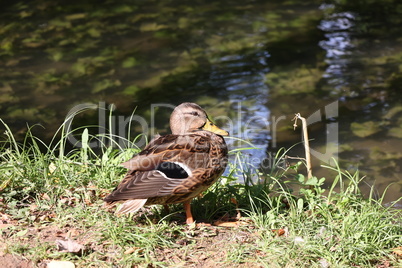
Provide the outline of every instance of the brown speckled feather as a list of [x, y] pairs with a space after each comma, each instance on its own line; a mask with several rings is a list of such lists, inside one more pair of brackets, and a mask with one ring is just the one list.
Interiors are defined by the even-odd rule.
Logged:
[[[130, 169], [125, 177], [112, 193], [104, 199], [110, 205], [116, 202], [133, 199], [149, 199], [144, 205], [159, 204], [167, 204], [183, 202], [196, 196], [205, 190], [217, 180], [223, 172], [226, 166], [227, 158], [227, 148], [222, 137], [207, 131], [199, 131], [186, 135], [169, 135], [160, 137], [151, 143], [141, 152], [128, 161], [122, 164]], [[172, 162], [183, 163], [190, 169], [192, 176], [185, 178], [178, 179], [174, 178], [168, 178], [154, 168], [163, 162]]]
[[[122, 181], [104, 200], [109, 207], [117, 203], [124, 202], [116, 213], [127, 213], [134, 212], [145, 205], [160, 204], [170, 204], [188, 201], [197, 196], [209, 187], [221, 176], [227, 165], [227, 149], [225, 141], [221, 135], [228, 135], [225, 131], [219, 129], [215, 130], [213, 125], [207, 118], [205, 112], [197, 104], [189, 104], [191, 109], [183, 108], [179, 109], [183, 104], [176, 108], [171, 117], [171, 126], [173, 134], [161, 136], [153, 140], [137, 155], [122, 165], [129, 169]], [[177, 108], [184, 120], [177, 119]], [[213, 130], [202, 130], [210, 129], [211, 125]], [[218, 135], [211, 131], [217, 131]], [[206, 127], [209, 121], [210, 125]]]

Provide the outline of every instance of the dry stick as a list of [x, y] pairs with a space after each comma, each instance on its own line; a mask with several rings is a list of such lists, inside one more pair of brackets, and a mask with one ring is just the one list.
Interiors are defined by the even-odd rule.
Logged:
[[295, 130], [297, 126], [297, 119], [300, 119], [302, 123], [303, 135], [303, 140], [305, 151], [305, 156], [307, 171], [307, 179], [312, 178], [312, 171], [310, 153], [310, 149], [308, 136], [307, 125], [306, 119], [303, 117], [301, 117], [300, 113], [297, 113], [292, 121], [294, 121], [294, 122], [293, 126]]

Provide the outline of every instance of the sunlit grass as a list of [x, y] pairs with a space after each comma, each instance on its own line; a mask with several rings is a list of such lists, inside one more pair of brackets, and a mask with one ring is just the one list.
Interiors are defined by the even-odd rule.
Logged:
[[[65, 148], [68, 142], [64, 124], [49, 146], [29, 133], [21, 143], [16, 141], [5, 123], [1, 121], [7, 130], [0, 151], [0, 179], [1, 191], [0, 214], [3, 223], [1, 241], [3, 254], [9, 253], [22, 256], [39, 264], [52, 260], [69, 260], [81, 267], [100, 267], [165, 266], [185, 267], [200, 261], [210, 261], [216, 266], [222, 266], [246, 264], [252, 267], [374, 267], [380, 264], [401, 266], [401, 258], [392, 251], [402, 244], [401, 212], [381, 205], [383, 199], [363, 198], [358, 187], [362, 179], [358, 173], [350, 174], [339, 167], [327, 167], [339, 172], [329, 190], [324, 191], [322, 179], [305, 179], [303, 175], [295, 173], [299, 165], [285, 167], [278, 165], [286, 155], [286, 150], [279, 151], [270, 170], [264, 172], [244, 161], [241, 151], [232, 151], [231, 161], [225, 176], [201, 197], [193, 200], [193, 214], [198, 221], [213, 222], [219, 219], [235, 219], [239, 210], [242, 215], [238, 227], [228, 229], [221, 227], [201, 227], [193, 228], [185, 225], [181, 205], [172, 206], [171, 214], [167, 214], [158, 206], [132, 216], [118, 217], [103, 207], [102, 198], [115, 187], [125, 173], [125, 169], [119, 165], [138, 151], [133, 142], [126, 141], [127, 147], [119, 147], [112, 135], [91, 136], [87, 128], [80, 128], [75, 134], [83, 146], [69, 151]], [[56, 240], [71, 239], [85, 246], [85, 250], [77, 254], [59, 251], [56, 245]], [[93, 141], [102, 141], [96, 152], [88, 145]], [[300, 184], [297, 191], [292, 190], [291, 184]]]
[[[402, 244], [401, 211], [395, 211], [392, 207], [384, 208], [381, 204], [382, 200], [364, 199], [356, 186], [359, 184], [359, 177], [348, 173], [340, 171], [338, 179], [334, 181], [332, 188], [341, 181], [347, 182], [339, 193], [331, 192], [330, 196], [320, 195], [315, 196], [309, 195], [294, 196], [285, 191], [279, 191], [279, 196], [273, 196], [267, 195], [265, 201], [267, 205], [274, 208], [266, 213], [262, 213], [259, 207], [253, 208], [249, 214], [261, 233], [260, 242], [266, 245], [260, 248], [267, 254], [279, 260], [282, 267], [289, 263], [295, 266], [300, 267], [311, 264], [315, 264], [319, 267], [347, 267], [355, 265], [360, 265], [364, 267], [375, 267], [382, 260], [392, 260], [396, 262], [396, 257], [390, 254], [393, 248]], [[286, 229], [286, 238], [279, 238], [268, 235], [270, 230], [279, 228]], [[280, 203], [274, 201], [278, 197], [286, 202], [288, 209], [284, 210]]]

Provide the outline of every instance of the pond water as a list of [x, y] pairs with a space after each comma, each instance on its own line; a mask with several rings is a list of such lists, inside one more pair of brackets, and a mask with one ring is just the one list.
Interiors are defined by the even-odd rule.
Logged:
[[[303, 157], [300, 126], [295, 131], [291, 120], [297, 112], [308, 119], [315, 175], [331, 177], [328, 169], [320, 168], [321, 164], [332, 164], [335, 156], [341, 166], [353, 172], [358, 169], [365, 176], [363, 188], [375, 184], [379, 196], [391, 182], [384, 202], [395, 200], [402, 195], [402, 152], [402, 101], [402, 3], [396, 0], [334, 1], [209, 1], [132, 1], [71, 1], [62, 4], [46, 0], [28, 1], [16, 1], [0, 4], [0, 116], [20, 138], [28, 125], [39, 124], [46, 128], [35, 127], [33, 132], [49, 140], [71, 110], [87, 108], [74, 118], [74, 127], [94, 124], [107, 125], [106, 118], [112, 109], [114, 134], [125, 135], [128, 119], [135, 108], [135, 119], [132, 123], [133, 135], [140, 133], [150, 135], [167, 132], [169, 115], [173, 106], [185, 101], [196, 102], [205, 108], [217, 123], [231, 132], [232, 136], [250, 140], [261, 149], [247, 151], [257, 165], [283, 147], [288, 148], [296, 144], [287, 154]], [[230, 139], [231, 146], [237, 145]]]

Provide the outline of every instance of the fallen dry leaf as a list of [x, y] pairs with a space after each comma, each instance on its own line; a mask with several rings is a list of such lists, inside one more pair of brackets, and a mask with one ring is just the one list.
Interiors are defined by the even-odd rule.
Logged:
[[230, 222], [226, 221], [222, 221], [218, 220], [213, 223], [214, 226], [223, 227], [238, 227], [241, 223], [242, 222], [236, 221]]
[[0, 221], [3, 223], [7, 223], [11, 221], [12, 221], [11, 216], [7, 214], [1, 213], [0, 211], [1, 218], [0, 216]]
[[123, 253], [126, 254], [131, 254], [137, 251], [137, 250], [141, 250], [140, 249], [139, 247], [132, 247], [128, 249]]
[[71, 229], [67, 232], [66, 237], [73, 238], [79, 236], [80, 234], [79, 230], [75, 229]]
[[391, 266], [391, 263], [389, 261], [385, 260], [383, 261], [382, 261], [376, 265], [376, 268], [388, 268], [393, 267], [395, 266]]
[[58, 250], [62, 252], [79, 253], [81, 253], [84, 249], [85, 247], [82, 245], [70, 239], [66, 239], [68, 240], [56, 240], [56, 243], [58, 247]]
[[402, 246], [400, 247], [394, 248], [392, 252], [397, 255], [397, 256], [402, 257]]
[[330, 267], [330, 265], [328, 261], [324, 258], [320, 258], [322, 259], [319, 259], [319, 262], [321, 266], [321, 268], [326, 268]]
[[281, 236], [285, 235], [286, 231], [285, 229], [272, 229], [271, 231], [275, 233], [277, 236]]
[[41, 196], [42, 199], [45, 200], [50, 200], [51, 199], [47, 193], [43, 193]]
[[34, 203], [33, 203], [29, 206], [29, 210], [32, 211], [33, 211], [37, 210], [38, 206]]
[[52, 162], [51, 162], [48, 167], [49, 171], [50, 174], [54, 173], [54, 172], [57, 168], [57, 166]]

